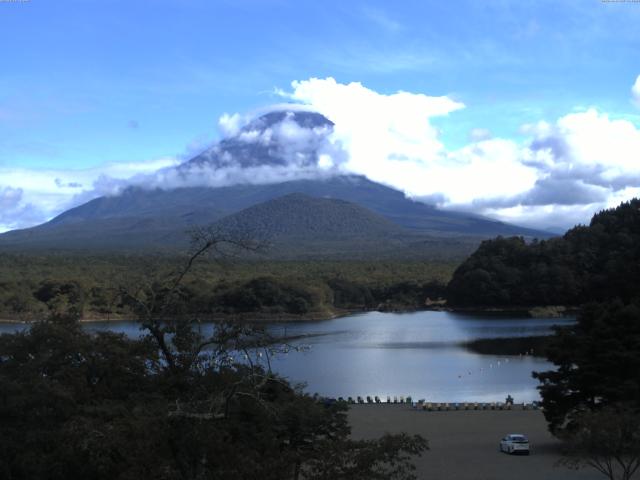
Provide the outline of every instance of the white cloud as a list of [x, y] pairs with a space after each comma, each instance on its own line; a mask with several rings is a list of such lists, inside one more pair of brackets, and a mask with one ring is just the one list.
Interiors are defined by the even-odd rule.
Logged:
[[[534, 185], [529, 188], [516, 188], [511, 192], [507, 192], [505, 187], [497, 186], [498, 198], [479, 196], [472, 201], [471, 205], [480, 209], [480, 213], [507, 221], [546, 228], [567, 228], [576, 223], [587, 223], [595, 211], [617, 205], [638, 195], [640, 184], [640, 129], [629, 121], [615, 119], [594, 109], [565, 115], [552, 124], [545, 122], [527, 126], [522, 130], [531, 137], [516, 156], [512, 155], [507, 165], [521, 164], [530, 167], [534, 173]], [[506, 184], [513, 182], [516, 177], [506, 174], [499, 174]]]
[[606, 205], [603, 206], [606, 208], [612, 208], [617, 206], [621, 203], [629, 200], [633, 198], [640, 198], [640, 182], [634, 186], [626, 187], [613, 193], [607, 200]]
[[[544, 161], [539, 162], [542, 181], [555, 182], [554, 191], [549, 190], [550, 197], [547, 206], [555, 213], [566, 211], [566, 226], [573, 223], [577, 214], [582, 215], [581, 222], [587, 223], [591, 215], [598, 210], [615, 206], [622, 202], [637, 196], [640, 192], [640, 129], [627, 120], [611, 120], [608, 115], [592, 110], [578, 114], [573, 114], [563, 117], [540, 138], [531, 143], [532, 157], [544, 157]], [[572, 204], [561, 199], [573, 197], [573, 207], [558, 207], [559, 203]]]
[[582, 205], [559, 205], [527, 206], [519, 205], [507, 208], [489, 209], [484, 210], [485, 214], [505, 222], [512, 223], [533, 228], [540, 228], [555, 232], [562, 232], [571, 227], [578, 224], [588, 224], [590, 219], [595, 212], [606, 207], [599, 203], [589, 203]]
[[0, 187], [0, 232], [19, 227], [21, 226], [21, 222], [27, 222], [27, 224], [36, 223], [43, 220], [42, 216], [38, 214], [37, 210], [33, 205], [23, 202], [24, 191], [20, 188], [4, 187]]
[[606, 169], [603, 176], [612, 178], [619, 174], [631, 171], [640, 172], [640, 132], [634, 124], [626, 120], [611, 120], [608, 115], [599, 113], [594, 108], [585, 112], [570, 114], [560, 119], [557, 123], [557, 133], [567, 144], [572, 158], [564, 159], [565, 163], [572, 161], [586, 165], [599, 165]]
[[137, 177], [151, 174], [161, 169], [178, 165], [178, 160], [174, 158], [162, 158], [144, 162], [132, 162], [110, 163], [95, 168], [80, 170], [34, 169], [7, 167], [0, 167], [0, 232], [16, 228], [21, 228], [44, 222], [65, 210], [102, 195], [116, 194], [124, 186]]
[[616, 119], [594, 109], [568, 114], [551, 123], [542, 121], [521, 127], [529, 139], [521, 144], [509, 139], [492, 138], [489, 130], [478, 128], [469, 133], [471, 142], [465, 147], [451, 151], [445, 148], [431, 120], [463, 108], [463, 104], [447, 96], [435, 97], [406, 92], [385, 95], [371, 90], [359, 83], [341, 84], [331, 78], [320, 79], [292, 82], [292, 92], [280, 94], [322, 113], [335, 123], [333, 138], [345, 147], [349, 159], [341, 167], [348, 172], [363, 174], [375, 181], [386, 183], [418, 198], [436, 199], [441, 207], [471, 210], [507, 220], [543, 226], [569, 226], [577, 220], [586, 222], [595, 210], [632, 197], [640, 182], [640, 130], [631, 121]]
[[0, 211], [10, 210], [16, 207], [20, 203], [23, 193], [22, 189], [9, 187], [4, 187], [0, 192]]
[[218, 124], [219, 127], [224, 136], [233, 136], [237, 134], [242, 126], [247, 123], [247, 118], [242, 116], [237, 113], [230, 115], [226, 113], [219, 118]]
[[[469, 204], [476, 198], [515, 194], [534, 185], [536, 178], [534, 169], [519, 162], [520, 149], [514, 142], [498, 139], [481, 140], [457, 151], [447, 151], [439, 138], [439, 131], [431, 123], [432, 118], [447, 115], [463, 108], [465, 105], [446, 96], [435, 97], [402, 91], [387, 95], [376, 92], [359, 83], [341, 84], [331, 78], [292, 82], [293, 92], [284, 94], [289, 98], [307, 104], [334, 122], [333, 140], [343, 145], [348, 153], [348, 161], [341, 167], [346, 171], [365, 175], [371, 179], [403, 190], [411, 196], [437, 196], [455, 204]], [[507, 182], [503, 181], [506, 175], [511, 179]]]
[[[293, 91], [284, 95], [293, 100], [307, 105], [324, 115], [335, 124], [332, 139], [342, 145], [349, 155], [345, 169], [352, 172], [365, 174], [372, 180], [395, 184], [399, 181], [405, 182], [408, 176], [402, 172], [414, 171], [438, 163], [444, 151], [443, 146], [438, 137], [438, 131], [430, 122], [430, 118], [446, 115], [465, 106], [447, 97], [433, 97], [401, 91], [388, 95], [381, 94], [365, 87], [361, 83], [340, 84], [332, 78], [322, 79], [313, 78], [307, 81], [293, 82]], [[420, 180], [414, 177], [415, 185], [408, 186], [407, 190], [414, 190]], [[398, 172], [402, 178], [392, 178]]]
[[539, 170], [541, 178], [550, 178], [567, 181], [580, 181], [588, 185], [608, 188], [608, 196], [630, 186], [637, 186], [640, 181], [640, 129], [628, 120], [611, 119], [607, 114], [601, 113], [592, 108], [584, 112], [570, 114], [560, 118], [554, 125], [540, 124], [536, 127], [531, 127], [530, 132], [533, 136], [528, 153], [528, 162]]

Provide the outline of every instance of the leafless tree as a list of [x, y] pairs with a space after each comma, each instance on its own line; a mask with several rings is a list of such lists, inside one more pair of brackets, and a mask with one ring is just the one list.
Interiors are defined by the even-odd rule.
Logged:
[[258, 326], [223, 319], [212, 323], [212, 331], [204, 335], [201, 327], [201, 321], [197, 313], [181, 311], [181, 286], [199, 259], [207, 256], [218, 261], [234, 257], [243, 252], [259, 252], [265, 247], [249, 235], [225, 231], [215, 227], [199, 227], [191, 231], [191, 248], [183, 265], [161, 278], [153, 278], [133, 288], [121, 287], [121, 295], [133, 308], [142, 329], [156, 345], [160, 353], [160, 361], [156, 368], [178, 373], [202, 371], [209, 369], [219, 369], [240, 367], [248, 371], [238, 382], [228, 385], [222, 392], [208, 392], [207, 398], [193, 398], [182, 401], [177, 401], [173, 415], [197, 418], [223, 418], [233, 397], [248, 396], [262, 404], [259, 392], [267, 382], [279, 382], [278, 378], [272, 374], [269, 357], [288, 348]]

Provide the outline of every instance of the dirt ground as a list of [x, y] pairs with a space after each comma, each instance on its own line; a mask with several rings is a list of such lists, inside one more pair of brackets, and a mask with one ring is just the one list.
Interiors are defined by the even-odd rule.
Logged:
[[[349, 415], [353, 438], [374, 438], [387, 432], [394, 433], [404, 432], [423, 435], [429, 442], [430, 450], [416, 460], [418, 478], [432, 480], [500, 480], [504, 479], [527, 480], [603, 480], [602, 475], [592, 469], [572, 470], [558, 463], [560, 456], [558, 451], [559, 443], [549, 433], [541, 411], [524, 410], [500, 411], [425, 411], [413, 409], [408, 405], [384, 405], [354, 405], [350, 407]], [[499, 440], [509, 433], [523, 433], [529, 437], [531, 452], [530, 456], [512, 456], [499, 452]]]

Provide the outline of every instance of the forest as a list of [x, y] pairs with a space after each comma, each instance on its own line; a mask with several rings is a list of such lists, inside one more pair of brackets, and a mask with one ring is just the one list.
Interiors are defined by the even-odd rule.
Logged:
[[620, 298], [628, 300], [637, 295], [637, 287], [640, 283], [640, 200], [634, 199], [615, 208], [596, 213], [588, 226], [579, 225], [569, 230], [564, 236], [546, 240], [527, 242], [521, 237], [499, 238], [484, 241], [472, 255], [456, 269], [448, 285], [446, 294], [449, 305], [464, 307], [489, 307], [553, 305], [577, 306], [586, 302]]
[[[286, 318], [304, 315], [313, 318], [327, 318], [346, 311], [359, 310], [409, 310], [423, 308], [426, 297], [434, 299], [444, 296], [445, 286], [456, 265], [448, 262], [342, 261], [249, 261], [232, 258], [218, 259], [205, 258], [194, 267], [194, 274], [181, 285], [181, 292], [189, 313], [204, 316], [250, 316], [254, 318]], [[107, 320], [132, 318], [132, 308], [121, 295], [123, 288], [147, 283], [171, 276], [185, 262], [185, 257], [151, 255], [147, 256], [70, 254], [26, 255], [0, 253], [0, 319], [26, 321], [41, 319], [51, 314], [62, 315], [72, 313], [86, 320], [96, 319]]]

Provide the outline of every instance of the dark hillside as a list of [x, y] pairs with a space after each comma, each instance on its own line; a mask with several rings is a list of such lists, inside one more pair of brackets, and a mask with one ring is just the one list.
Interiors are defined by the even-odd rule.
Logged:
[[566, 305], [578, 305], [589, 301], [617, 298], [628, 300], [637, 295], [640, 282], [640, 200], [635, 199], [614, 209], [603, 211], [595, 215], [588, 226], [578, 226], [568, 231], [563, 237], [529, 243], [518, 237], [506, 238], [499, 237], [493, 240], [484, 241], [480, 246], [456, 271], [448, 287], [448, 299], [451, 304], [459, 306], [497, 306]]
[[403, 229], [380, 215], [360, 206], [343, 200], [316, 198], [300, 193], [293, 193], [248, 208], [225, 218], [218, 222], [223, 228], [236, 231], [255, 231], [258, 237], [276, 238], [286, 236], [322, 238], [374, 236], [403, 233]]
[[463, 237], [455, 239], [445, 239], [441, 237], [421, 235], [401, 227], [379, 214], [353, 203], [338, 199], [318, 198], [299, 193], [295, 193], [264, 202], [228, 216], [213, 225], [236, 236], [258, 239], [268, 247], [261, 252], [262, 257], [286, 259], [310, 259], [419, 258], [454, 257], [463, 258], [465, 251], [471, 251], [478, 242], [472, 237]]

